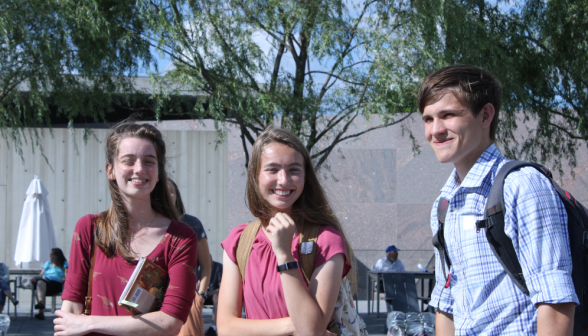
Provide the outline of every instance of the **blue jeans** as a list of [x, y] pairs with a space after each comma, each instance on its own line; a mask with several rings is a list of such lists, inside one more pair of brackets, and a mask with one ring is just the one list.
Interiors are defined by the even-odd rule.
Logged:
[[7, 290], [11, 290], [10, 286], [3, 280], [0, 280], [0, 305], [5, 305], [6, 300], [6, 296], [4, 292]]

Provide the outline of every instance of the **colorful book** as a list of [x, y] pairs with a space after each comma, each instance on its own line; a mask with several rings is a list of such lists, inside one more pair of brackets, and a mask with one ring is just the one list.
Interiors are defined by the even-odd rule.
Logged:
[[138, 262], [136, 267], [127, 283], [119, 300], [118, 305], [129, 311], [134, 315], [157, 311], [161, 308], [169, 280], [168, 273], [150, 260], [142, 257]]

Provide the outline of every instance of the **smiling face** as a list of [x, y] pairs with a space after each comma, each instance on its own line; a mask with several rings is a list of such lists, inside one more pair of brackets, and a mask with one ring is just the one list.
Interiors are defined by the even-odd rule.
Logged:
[[118, 152], [113, 165], [107, 163], [107, 175], [110, 180], [116, 180], [119, 189], [122, 194], [137, 199], [150, 200], [150, 195], [159, 179], [158, 176], [158, 164], [156, 152], [153, 144], [150, 140], [132, 137], [128, 137], [121, 140], [118, 148]]
[[491, 143], [489, 132], [490, 124], [494, 115], [494, 110], [491, 104], [487, 104], [475, 118], [472, 111], [462, 105], [452, 93], [447, 93], [437, 102], [425, 107], [422, 118], [425, 124], [425, 134], [438, 159], [442, 163], [454, 163], [461, 181], [479, 157]]
[[258, 181], [259, 189], [263, 198], [273, 207], [275, 212], [281, 212], [290, 213], [293, 204], [300, 196], [303, 190], [305, 180], [304, 161], [303, 157], [300, 153], [288, 146], [280, 143], [273, 143], [265, 147], [262, 151]]

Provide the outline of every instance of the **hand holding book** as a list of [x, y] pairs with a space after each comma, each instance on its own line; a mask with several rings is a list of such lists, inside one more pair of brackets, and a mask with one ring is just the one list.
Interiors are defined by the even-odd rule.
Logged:
[[145, 258], [141, 258], [138, 263], [125, 288], [118, 302], [118, 305], [129, 311], [134, 315], [157, 311], [161, 308], [169, 280], [168, 273], [150, 260]]

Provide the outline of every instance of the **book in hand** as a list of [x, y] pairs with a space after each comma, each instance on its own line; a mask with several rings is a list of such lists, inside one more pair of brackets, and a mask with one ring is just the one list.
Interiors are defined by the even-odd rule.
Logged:
[[136, 267], [127, 283], [119, 300], [118, 305], [129, 311], [134, 315], [157, 311], [161, 308], [166, 289], [168, 285], [168, 273], [150, 260], [142, 257], [138, 262]]

